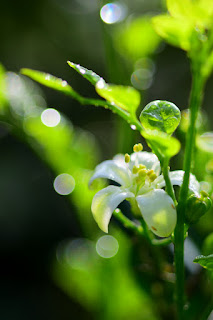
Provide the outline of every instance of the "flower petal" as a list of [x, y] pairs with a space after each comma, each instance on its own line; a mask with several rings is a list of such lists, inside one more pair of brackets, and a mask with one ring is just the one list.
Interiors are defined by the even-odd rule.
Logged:
[[100, 178], [106, 178], [114, 181], [120, 184], [120, 185], [128, 187], [132, 184], [132, 175], [129, 169], [126, 165], [124, 162], [124, 164], [118, 161], [114, 160], [106, 160], [97, 166], [95, 170], [94, 174], [91, 178], [89, 184], [91, 184], [95, 179]]
[[158, 176], [159, 174], [161, 169], [160, 167], [160, 163], [156, 155], [150, 152], [143, 151], [141, 152], [136, 152], [132, 154], [131, 155], [131, 160], [129, 164], [131, 170], [134, 165], [139, 166], [137, 165], [142, 164], [146, 166], [149, 170], [153, 169]]
[[107, 233], [108, 233], [108, 225], [111, 218], [113, 212], [121, 202], [127, 198], [135, 197], [133, 196], [135, 195], [127, 190], [123, 190], [119, 187], [115, 186], [109, 186], [105, 188], [96, 193], [93, 199], [91, 208], [94, 218], [96, 221], [101, 230], [102, 230]]
[[[183, 182], [184, 171], [180, 170], [175, 171], [169, 173], [172, 185], [176, 185], [181, 186]], [[199, 195], [200, 187], [200, 185], [196, 178], [193, 174], [190, 174], [189, 190], [193, 193], [197, 195]], [[163, 175], [161, 175], [155, 180], [156, 186], [157, 188], [161, 188], [165, 187], [165, 181]]]
[[156, 189], [151, 191], [144, 195], [137, 196], [136, 199], [141, 212], [144, 219], [150, 230], [158, 236], [163, 237], [167, 237], [173, 232], [176, 225], [177, 215], [175, 206], [173, 201], [171, 197], [163, 190], [159, 189]]

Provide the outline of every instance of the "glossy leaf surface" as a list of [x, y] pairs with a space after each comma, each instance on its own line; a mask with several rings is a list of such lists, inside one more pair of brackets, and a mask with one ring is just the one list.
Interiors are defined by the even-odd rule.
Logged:
[[72, 63], [74, 62], [67, 61], [68, 65], [71, 67], [85, 78], [94, 85], [100, 80], [102, 79], [101, 77], [91, 70], [89, 70], [83, 67], [78, 64]]
[[195, 258], [194, 261], [195, 263], [199, 263], [202, 267], [209, 270], [209, 271], [213, 271], [213, 254], [209, 254], [211, 255], [205, 256], [201, 255]]
[[20, 70], [22, 74], [27, 76], [43, 85], [61, 92], [71, 96], [74, 98], [80, 97], [67, 82], [67, 81], [61, 79], [47, 73], [42, 72], [25, 68]]
[[96, 84], [96, 90], [99, 95], [104, 98], [111, 103], [116, 105], [121, 108], [131, 113], [135, 113], [135, 112], [138, 107], [140, 103], [140, 93], [135, 89], [131, 87], [126, 86], [116, 85], [107, 84], [102, 80]]

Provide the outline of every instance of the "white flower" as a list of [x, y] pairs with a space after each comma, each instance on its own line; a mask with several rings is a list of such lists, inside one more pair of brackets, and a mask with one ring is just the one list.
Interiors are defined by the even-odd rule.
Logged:
[[[137, 204], [143, 218], [150, 230], [158, 236], [163, 237], [169, 236], [173, 231], [175, 227], [177, 218], [176, 208], [172, 199], [163, 189], [165, 186], [165, 181], [162, 174], [160, 176], [160, 163], [157, 157], [153, 153], [145, 152], [135, 152], [130, 156], [126, 154], [126, 163], [124, 154], [115, 156], [113, 160], [107, 160], [98, 165], [90, 181], [90, 185], [96, 178], [106, 178], [114, 181], [121, 186], [110, 185], [96, 193], [93, 199], [91, 208], [94, 218], [99, 226], [104, 232], [108, 233], [108, 225], [113, 212], [123, 200], [134, 198]], [[182, 184], [184, 172], [180, 170], [168, 173], [172, 184], [180, 186]], [[199, 194], [199, 184], [196, 179], [192, 174], [190, 178], [189, 190], [195, 194]]]

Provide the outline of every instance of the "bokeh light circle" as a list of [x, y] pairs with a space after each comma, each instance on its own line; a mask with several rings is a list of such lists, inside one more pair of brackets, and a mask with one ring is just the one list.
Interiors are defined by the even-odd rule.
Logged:
[[70, 175], [66, 173], [64, 173], [57, 176], [54, 181], [54, 188], [57, 193], [61, 195], [67, 195], [71, 193], [74, 190], [75, 186], [75, 182], [74, 178]]
[[108, 235], [106, 235], [99, 238], [96, 244], [96, 250], [98, 254], [99, 255], [103, 258], [111, 258], [115, 256], [117, 254], [119, 247], [118, 241], [112, 236]]
[[115, 3], [109, 3], [103, 6], [100, 11], [100, 16], [103, 21], [108, 24], [113, 24], [121, 21], [125, 18], [126, 14], [126, 10], [127, 11], [125, 6], [117, 2], [113, 2]]
[[58, 111], [52, 108], [48, 108], [43, 111], [41, 115], [41, 119], [42, 123], [48, 127], [54, 127], [58, 125], [61, 119], [60, 114]]

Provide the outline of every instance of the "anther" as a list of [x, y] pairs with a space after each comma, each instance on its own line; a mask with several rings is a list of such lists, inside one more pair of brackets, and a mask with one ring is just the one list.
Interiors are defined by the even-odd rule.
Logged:
[[133, 174], [137, 174], [137, 173], [139, 169], [139, 168], [134, 165], [132, 170]]
[[147, 175], [150, 176], [154, 173], [154, 170], [152, 169], [148, 171]]
[[146, 166], [142, 164], [140, 164], [139, 167], [139, 169], [146, 169]]
[[139, 151], [138, 146], [138, 144], [135, 144], [133, 147], [133, 151], [136, 152], [138, 152]]
[[139, 144], [135, 144], [133, 147], [133, 151], [135, 152], [139, 152], [143, 150], [143, 146], [140, 142]]
[[142, 151], [143, 150], [143, 146], [140, 142], [138, 145], [138, 151]]
[[148, 174], [147, 173], [146, 169], [140, 169], [138, 172], [138, 176], [140, 177], [144, 177]]
[[152, 173], [149, 177], [150, 181], [153, 182], [157, 177], [158, 176], [154, 173]]
[[125, 156], [125, 162], [128, 163], [130, 162], [130, 155], [126, 153]]

